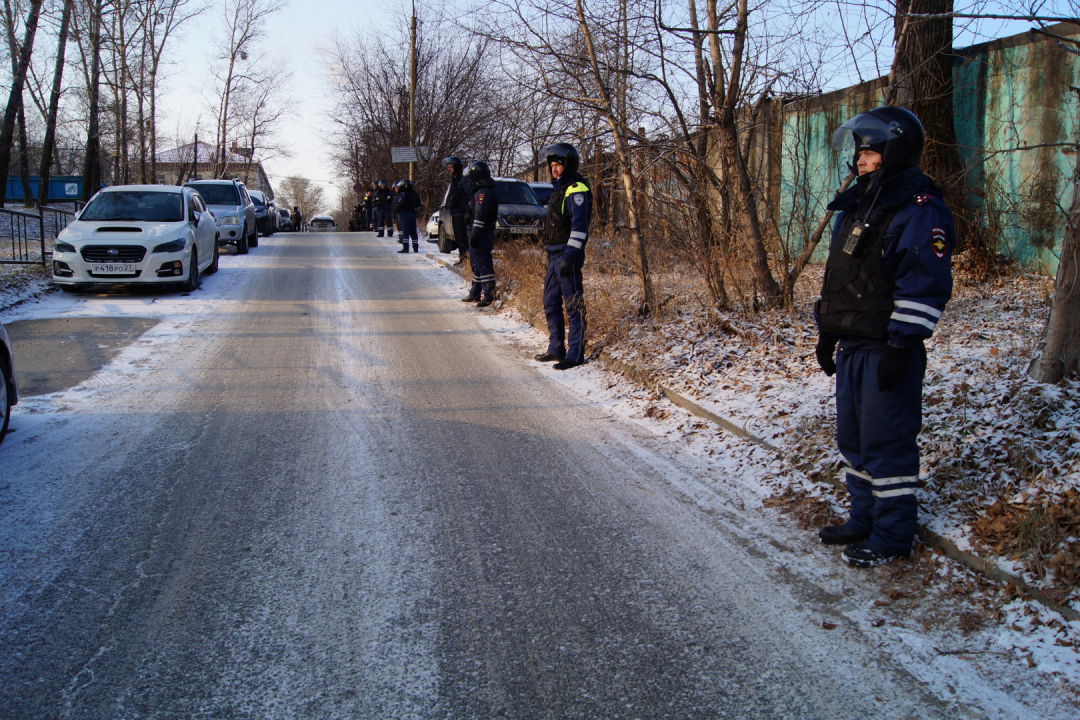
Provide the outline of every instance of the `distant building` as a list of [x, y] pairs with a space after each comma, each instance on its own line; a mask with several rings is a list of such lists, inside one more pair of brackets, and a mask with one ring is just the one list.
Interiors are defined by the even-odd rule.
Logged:
[[156, 157], [157, 179], [159, 183], [172, 185], [181, 184], [194, 178], [203, 179], [211, 179], [216, 177], [235, 178], [244, 183], [249, 189], [262, 191], [270, 199], [274, 199], [274, 193], [268, 178], [260, 162], [251, 160], [250, 149], [233, 147], [226, 154], [225, 165], [222, 173], [216, 173], [215, 147], [200, 141], [197, 146], [197, 167], [195, 167], [196, 155], [196, 145], [192, 143], [158, 153]]

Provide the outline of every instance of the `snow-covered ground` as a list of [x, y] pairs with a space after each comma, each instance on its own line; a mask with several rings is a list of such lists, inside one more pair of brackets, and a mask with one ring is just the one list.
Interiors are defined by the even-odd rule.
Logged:
[[[673, 476], [670, 481], [706, 512], [714, 512], [720, 502], [736, 502], [749, 523], [777, 538], [776, 547], [765, 547], [779, 572], [809, 576], [838, 598], [838, 609], [850, 626], [822, 620], [826, 630], [867, 633], [943, 695], [969, 691], [950, 683], [996, 686], [1003, 717], [1075, 717], [1080, 705], [1080, 622], [1066, 622], [1058, 615], [924, 547], [910, 561], [868, 571], [845, 568], [837, 553], [816, 543], [813, 530], [843, 513], [843, 498], [821, 479], [839, 465], [832, 438], [832, 381], [816, 371], [813, 356], [814, 337], [807, 318], [780, 313], [704, 326], [691, 317], [671, 317], [663, 326], [631, 332], [632, 342], [610, 350], [650, 370], [668, 386], [705, 402], [786, 451], [783, 459], [671, 404], [658, 393], [594, 362], [562, 374], [538, 363], [536, 369], [584, 397], [638, 424], [653, 441], [678, 444], [714, 473], [710, 484]], [[933, 344], [927, 386], [928, 404], [923, 442], [926, 482], [920, 499], [936, 528], [983, 550], [970, 528], [997, 501], [1014, 508], [1046, 498], [1066, 498], [1078, 483], [1075, 432], [1077, 385], [1045, 389], [1022, 379], [1031, 337], [1045, 318], [1044, 281], [1032, 278], [1002, 279], [1000, 292], [960, 291]], [[244, 256], [223, 255], [219, 273], [206, 279], [197, 293], [67, 295], [51, 291], [42, 279], [23, 272], [0, 281], [0, 319], [7, 322], [34, 318], [115, 315], [161, 318], [160, 322], [79, 388], [22, 400], [12, 419], [21, 428], [47, 422], [77, 403], [92, 402], [95, 387], [138, 382], [157, 350], [193, 332], [208, 314], [227, 311], [271, 257]], [[484, 326], [529, 354], [543, 350], [547, 339], [508, 307], [481, 313]], [[401, 257], [453, 298], [462, 291], [461, 279], [422, 256]], [[1045, 471], [1016, 474], [1016, 452], [987, 453], [1003, 443], [1033, 448]], [[1025, 572], [1022, 557], [1008, 567]], [[1046, 708], [1034, 716], [1023, 706]], [[1004, 303], [992, 311], [988, 298]]]

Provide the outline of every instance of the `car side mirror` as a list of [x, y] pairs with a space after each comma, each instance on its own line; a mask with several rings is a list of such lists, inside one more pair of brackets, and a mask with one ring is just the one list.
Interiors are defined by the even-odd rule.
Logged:
[[201, 213], [198, 211], [191, 211], [189, 216], [189, 220], [193, 225], [198, 226], [201, 219]]

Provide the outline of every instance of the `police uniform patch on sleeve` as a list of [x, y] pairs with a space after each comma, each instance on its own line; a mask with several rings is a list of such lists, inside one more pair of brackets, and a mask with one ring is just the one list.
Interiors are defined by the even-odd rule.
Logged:
[[481, 192], [482, 193], [478, 193], [477, 198], [479, 203], [482, 203], [484, 200], [485, 194]]
[[913, 198], [913, 202], [921, 206], [927, 204], [932, 199], [931, 195], [924, 193], [919, 193]]
[[575, 193], [574, 198], [574, 203], [579, 206], [583, 205], [585, 199], [583, 193]]
[[936, 256], [940, 258], [944, 258], [947, 247], [946, 240], [946, 234], [944, 229], [936, 227], [932, 229], [932, 239], [931, 246]]

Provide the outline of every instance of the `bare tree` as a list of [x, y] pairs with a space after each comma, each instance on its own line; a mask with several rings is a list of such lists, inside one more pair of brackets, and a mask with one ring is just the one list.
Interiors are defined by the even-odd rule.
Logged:
[[217, 83], [215, 143], [216, 176], [224, 177], [228, 168], [228, 140], [233, 129], [234, 114], [232, 105], [235, 93], [252, 82], [251, 69], [256, 66], [255, 57], [258, 41], [263, 37], [267, 19], [284, 5], [278, 0], [226, 0], [224, 6], [223, 29], [217, 40], [218, 58], [225, 66], [215, 66], [212, 72]]
[[299, 207], [300, 211], [304, 218], [308, 219], [325, 211], [327, 207], [327, 202], [322, 188], [307, 178], [290, 176], [282, 179], [278, 186], [276, 194], [279, 206], [288, 208]]
[[22, 107], [22, 95], [27, 72], [30, 62], [42, 4], [42, 0], [32, 0], [25, 25], [23, 42], [19, 48], [18, 59], [14, 66], [13, 81], [6, 108], [2, 129], [0, 133], [0, 178], [4, 181], [0, 187], [0, 207], [3, 207], [6, 193], [6, 180], [10, 166], [11, 151], [17, 115]]
[[43, 142], [38, 177], [38, 205], [45, 205], [49, 197], [50, 171], [52, 167], [56, 125], [62, 91], [62, 81], [65, 62], [67, 42], [74, 0], [64, 0], [61, 21], [58, 38], [52, 86], [46, 120], [45, 134]]

